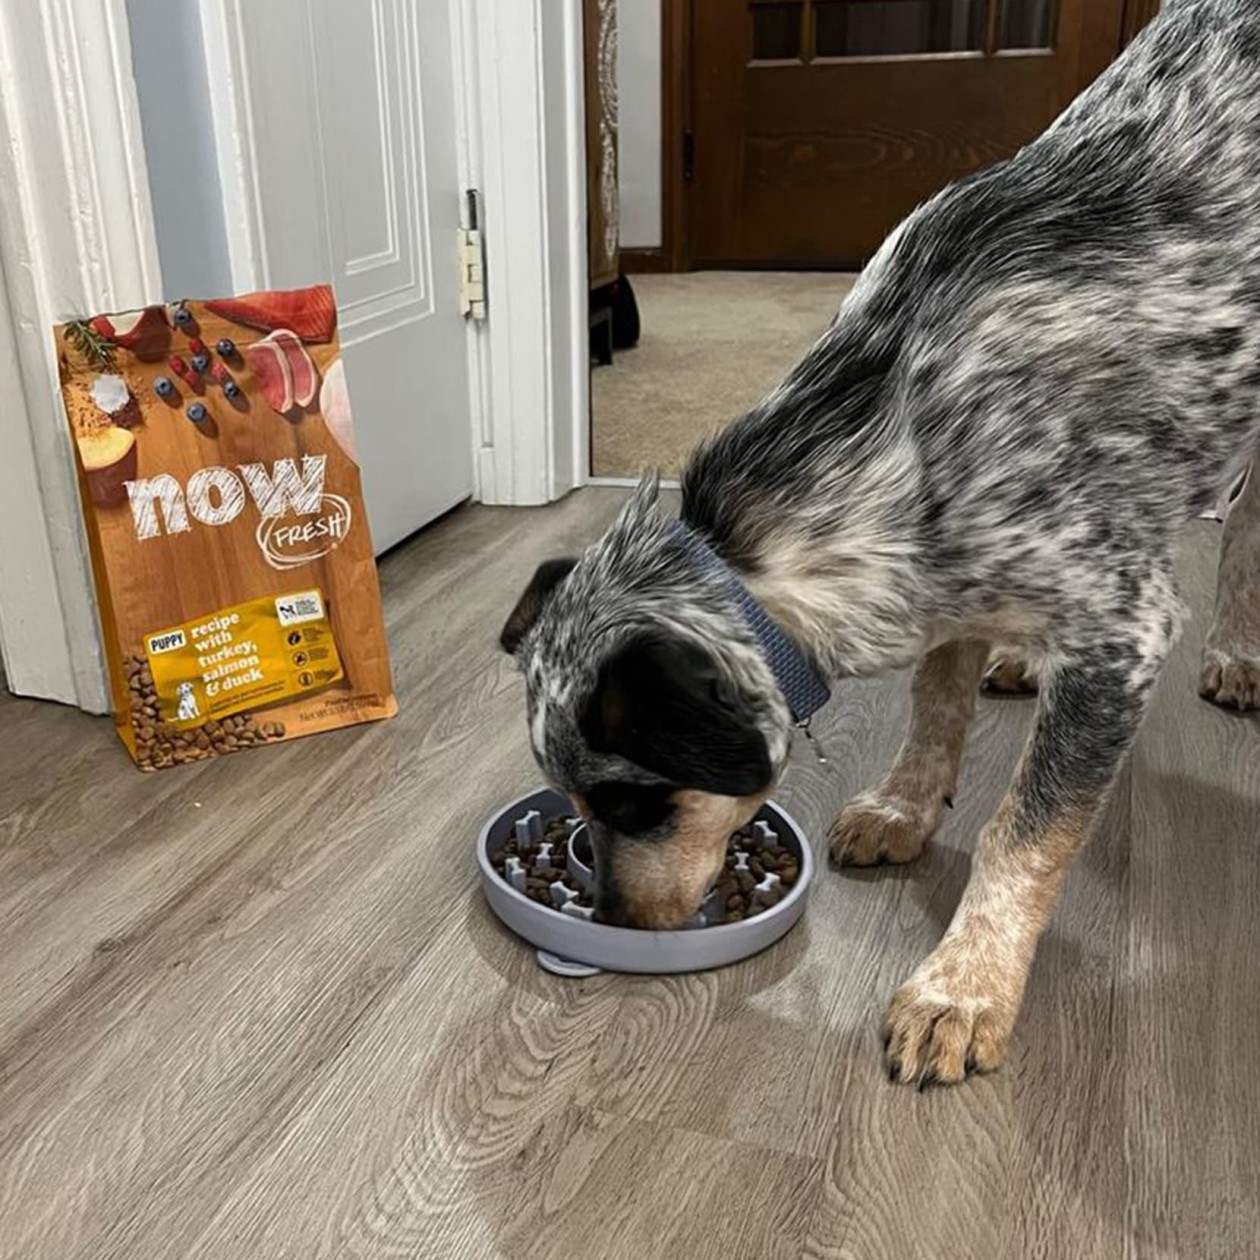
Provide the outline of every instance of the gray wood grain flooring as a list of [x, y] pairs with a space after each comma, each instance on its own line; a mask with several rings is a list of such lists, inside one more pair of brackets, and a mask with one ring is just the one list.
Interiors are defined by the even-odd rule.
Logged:
[[[1073, 873], [1037, 961], [1011, 1061], [999, 1075], [923, 1096], [884, 1081], [876, 1033], [881, 1004], [942, 931], [966, 877], [973, 836], [1000, 796], [1031, 714], [1025, 702], [982, 702], [956, 808], [921, 862], [909, 868], [844, 877], [825, 871], [799, 930], [761, 958], [720, 973], [678, 978], [551, 979], [489, 915], [476, 887], [471, 838], [485, 813], [535, 782], [514, 668], [494, 648], [500, 619], [537, 561], [590, 538], [617, 509], [619, 492], [588, 490], [549, 510], [463, 509], [385, 559], [382, 574], [402, 712], [398, 719], [149, 777], [131, 770], [106, 721], [10, 697], [0, 698], [0, 1256], [57, 1260], [359, 1257], [752, 1260], [766, 1258], [1245, 1257], [1260, 1252], [1260, 725], [1216, 712], [1195, 696], [1196, 662], [1213, 583], [1215, 529], [1196, 525], [1184, 555], [1185, 592], [1195, 614], [1105, 820]], [[896, 748], [905, 714], [903, 678], [842, 686], [825, 723], [829, 767], [802, 749], [781, 798], [816, 836], [846, 795], [875, 775]]]

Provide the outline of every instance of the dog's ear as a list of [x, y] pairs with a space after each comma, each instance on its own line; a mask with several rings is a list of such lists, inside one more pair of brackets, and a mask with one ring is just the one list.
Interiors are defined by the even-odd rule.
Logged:
[[748, 705], [727, 682], [711, 654], [683, 638], [655, 632], [636, 635], [603, 663], [596, 687], [581, 718], [581, 731], [591, 751], [618, 755], [682, 788], [735, 797], [752, 795], [766, 789], [773, 776], [766, 740], [758, 729]]
[[539, 566], [531, 581], [507, 620], [500, 635], [501, 646], [510, 655], [514, 655], [521, 642], [537, 620], [546, 602], [558, 584], [566, 578], [578, 562], [576, 558], [560, 558], [547, 561]]

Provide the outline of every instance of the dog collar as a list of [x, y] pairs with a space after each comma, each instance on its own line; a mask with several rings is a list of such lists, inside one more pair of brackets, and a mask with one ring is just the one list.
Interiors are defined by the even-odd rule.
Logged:
[[762, 652], [795, 722], [808, 732], [809, 719], [830, 700], [830, 690], [820, 678], [806, 657], [743, 584], [732, 569], [708, 544], [702, 537], [682, 520], [676, 519], [671, 523], [673, 531], [700, 565], [718, 574], [727, 586], [739, 607], [746, 622], [758, 640]]

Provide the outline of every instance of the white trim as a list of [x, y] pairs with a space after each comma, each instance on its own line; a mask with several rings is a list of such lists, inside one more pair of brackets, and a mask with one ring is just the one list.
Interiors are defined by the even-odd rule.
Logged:
[[[636, 488], [640, 483], [641, 478], [613, 476], [590, 476], [586, 484], [595, 487]], [[661, 479], [659, 483], [660, 489], [676, 491], [681, 489], [681, 482], [677, 479]]]
[[566, 477], [561, 466], [551, 489], [553, 499], [589, 482], [591, 462], [589, 302], [590, 298], [587, 240], [587, 175], [583, 9], [580, 0], [572, 0], [562, 8], [563, 26], [562, 65], [552, 67], [553, 79], [563, 84], [561, 109], [565, 124], [563, 159], [557, 166], [565, 186], [565, 213], [557, 229], [565, 250], [569, 287], [564, 297], [570, 329], [567, 341], [557, 340], [557, 351], [569, 373], [568, 411], [552, 416], [557, 431], [569, 430], [570, 457]]
[[528, 505], [553, 501], [589, 479], [589, 415], [584, 98], [581, 0], [454, 0], [461, 12], [463, 42], [457, 72], [465, 84], [470, 172], [483, 196], [488, 316], [474, 358], [473, 394], [482, 400], [476, 455], [479, 495], [486, 503]]
[[109, 704], [71, 445], [61, 404], [51, 327], [67, 318], [139, 306], [161, 299], [160, 274], [131, 60], [124, 0], [28, 0], [0, 6], [0, 385], [0, 539], [0, 639], [10, 688], [104, 713]]

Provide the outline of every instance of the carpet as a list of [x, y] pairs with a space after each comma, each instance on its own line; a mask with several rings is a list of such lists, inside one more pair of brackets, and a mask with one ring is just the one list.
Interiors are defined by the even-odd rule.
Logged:
[[642, 334], [637, 347], [616, 353], [614, 364], [592, 369], [592, 472], [598, 476], [636, 477], [646, 468], [658, 468], [665, 477], [677, 476], [689, 451], [706, 435], [738, 416], [772, 389], [826, 328], [853, 283], [854, 276], [832, 273], [702, 272], [676, 275], [644, 275], [631, 277], [641, 310]]

